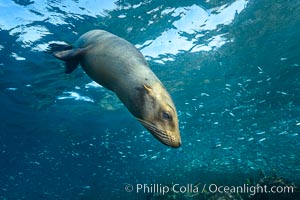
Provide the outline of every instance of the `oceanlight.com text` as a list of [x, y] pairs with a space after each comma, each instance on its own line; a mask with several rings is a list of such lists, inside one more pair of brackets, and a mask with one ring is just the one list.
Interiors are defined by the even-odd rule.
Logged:
[[229, 186], [213, 184], [202, 184], [204, 185], [196, 184], [184, 184], [186, 185], [178, 184], [169, 185], [157, 184], [137, 184], [133, 185], [131, 184], [125, 184], [125, 191], [128, 192], [140, 193], [149, 194], [157, 194], [164, 195], [170, 193], [180, 194], [188, 193], [193, 194], [202, 193], [231, 193], [248, 194], [252, 195], [265, 193], [266, 194], [270, 193], [277, 194], [291, 194], [295, 191], [293, 186], [272, 186], [262, 185], [256, 184], [258, 185], [252, 185], [244, 184], [240, 186]]

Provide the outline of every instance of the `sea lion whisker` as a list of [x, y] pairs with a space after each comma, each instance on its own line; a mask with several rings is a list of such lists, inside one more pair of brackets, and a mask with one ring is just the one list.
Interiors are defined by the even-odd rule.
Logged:
[[166, 133], [164, 130], [159, 130], [156, 126], [151, 123], [141, 119], [137, 118], [135, 118], [143, 124], [150, 128], [153, 128], [152, 131], [153, 129], [161, 132]]
[[155, 137], [156, 137], [163, 141], [164, 143], [169, 144], [170, 142], [169, 138], [165, 135], [160, 132], [161, 131], [153, 130]]
[[169, 137], [167, 136], [166, 131], [158, 129], [158, 128], [151, 123], [148, 122], [142, 119], [137, 118], [135, 118], [143, 124], [149, 129], [154, 132], [155, 132], [156, 135], [163, 139], [165, 140], [163, 141], [169, 141]]
[[158, 129], [154, 127], [149, 127], [149, 129], [153, 131], [154, 133], [155, 131], [155, 134], [159, 136], [161, 138], [168, 140], [169, 139], [165, 133], [163, 130], [163, 132]]
[[169, 137], [165, 134], [163, 134], [165, 133], [160, 131], [156, 128], [152, 127], [148, 127], [149, 130], [153, 132], [155, 136], [159, 138], [159, 139], [164, 141], [164, 142], [168, 144], [169, 142], [170, 144]]
[[146, 127], [152, 127], [156, 129], [157, 129], [153, 124], [142, 119], [138, 118], [135, 118], [143, 124], [148, 126]]

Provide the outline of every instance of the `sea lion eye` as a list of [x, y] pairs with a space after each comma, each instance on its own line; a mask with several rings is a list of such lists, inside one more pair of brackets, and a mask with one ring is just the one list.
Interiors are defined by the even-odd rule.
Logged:
[[162, 112], [162, 115], [165, 120], [172, 120], [172, 117], [170, 116], [171, 115], [166, 112]]

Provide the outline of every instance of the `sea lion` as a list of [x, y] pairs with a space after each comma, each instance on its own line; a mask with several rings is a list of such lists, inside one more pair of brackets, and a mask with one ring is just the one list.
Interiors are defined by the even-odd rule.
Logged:
[[156, 138], [165, 145], [176, 148], [181, 145], [181, 139], [178, 124], [177, 112], [171, 97], [161, 82], [149, 67], [142, 53], [131, 43], [113, 34], [103, 30], [93, 30], [84, 34], [75, 42], [73, 46], [65, 45], [52, 44], [53, 53], [55, 57], [66, 62], [66, 73], [71, 73], [80, 64], [86, 73], [96, 82], [106, 88], [114, 92], [136, 119]]

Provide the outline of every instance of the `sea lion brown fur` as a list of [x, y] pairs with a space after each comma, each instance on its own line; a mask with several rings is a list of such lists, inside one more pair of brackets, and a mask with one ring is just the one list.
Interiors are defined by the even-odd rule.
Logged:
[[151, 133], [160, 141], [164, 144], [175, 148], [181, 146], [181, 141], [178, 124], [178, 119], [176, 109], [170, 95], [157, 77], [149, 67], [144, 57], [138, 49], [133, 45], [127, 41], [111, 33], [101, 30], [93, 30], [84, 34], [75, 42], [73, 46], [68, 46], [64, 45], [64, 50], [54, 52], [55, 57], [66, 62], [66, 73], [71, 73], [80, 64], [88, 75], [96, 82], [106, 88], [114, 92], [136, 119]]

